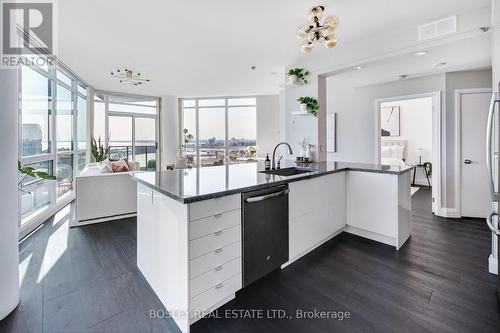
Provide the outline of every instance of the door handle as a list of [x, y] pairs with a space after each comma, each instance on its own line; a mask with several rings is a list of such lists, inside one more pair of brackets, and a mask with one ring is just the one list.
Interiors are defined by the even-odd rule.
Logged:
[[289, 190], [287, 189], [285, 190], [283, 190], [283, 191], [265, 195], [261, 196], [247, 198], [245, 201], [249, 203], [261, 201], [277, 197], [289, 193]]
[[498, 218], [499, 214], [497, 213], [492, 213], [486, 220], [486, 222], [489, 228], [495, 235], [500, 236], [500, 230], [496, 229], [493, 225], [492, 220], [494, 216], [497, 216]]
[[492, 160], [492, 141], [493, 131], [492, 131], [494, 119], [495, 109], [496, 104], [499, 103], [500, 105], [500, 92], [493, 94], [491, 101], [488, 115], [486, 137], [486, 165], [488, 172], [489, 182], [488, 180], [492, 201], [499, 201], [500, 193], [495, 191], [493, 175]]
[[467, 159], [465, 159], [464, 162], [464, 164], [470, 164], [473, 162], [471, 160]]

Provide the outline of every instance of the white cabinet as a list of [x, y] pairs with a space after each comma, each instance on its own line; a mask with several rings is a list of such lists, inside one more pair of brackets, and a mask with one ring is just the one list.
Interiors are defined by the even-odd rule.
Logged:
[[410, 236], [410, 216], [411, 208], [410, 185], [410, 173], [408, 172], [398, 175], [349, 171], [347, 179], [347, 222], [346, 231], [357, 235], [400, 248]]
[[188, 204], [183, 204], [139, 183], [137, 189], [138, 216], [137, 221], [137, 265], [148, 282], [168, 311], [174, 311], [173, 318], [182, 332], [189, 332], [189, 327], [192, 323], [233, 298], [236, 291], [242, 288], [241, 223], [241, 203], [240, 194]]
[[320, 245], [343, 229], [346, 219], [345, 178], [345, 171], [333, 174], [289, 183], [290, 194], [289, 195], [289, 257], [291, 262]]

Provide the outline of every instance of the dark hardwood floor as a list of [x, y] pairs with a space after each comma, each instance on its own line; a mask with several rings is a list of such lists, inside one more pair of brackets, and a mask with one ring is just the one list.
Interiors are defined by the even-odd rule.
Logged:
[[[500, 309], [495, 295], [496, 277], [487, 272], [487, 260], [490, 250], [490, 233], [482, 219], [449, 220], [436, 217], [430, 212], [430, 191], [421, 188], [412, 198], [412, 236], [406, 245], [398, 252], [387, 246], [346, 234], [342, 234], [283, 270], [277, 271], [237, 293], [237, 297], [213, 314], [221, 318], [205, 318], [192, 325], [192, 332], [405, 332], [500, 332]], [[67, 209], [45, 223], [43, 227], [20, 245], [21, 304], [13, 313], [0, 323], [0, 332], [178, 332], [176, 325], [169, 319], [149, 319], [149, 310], [164, 309], [136, 268], [135, 251], [136, 228], [134, 219], [104, 224], [68, 229], [68, 220], [72, 213]], [[331, 311], [330, 316], [349, 312], [349, 319], [299, 319], [296, 313], [300, 311]], [[248, 317], [259, 315], [263, 319], [231, 318], [238, 314]]]

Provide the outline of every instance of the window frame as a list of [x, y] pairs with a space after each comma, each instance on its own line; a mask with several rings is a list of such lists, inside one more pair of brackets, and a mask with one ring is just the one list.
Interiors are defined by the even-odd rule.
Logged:
[[[78, 169], [78, 154], [87, 151], [87, 148], [83, 149], [78, 149], [78, 116], [81, 111], [78, 107], [78, 97], [85, 99], [85, 109], [84, 111], [87, 115], [86, 123], [88, 123], [88, 94], [82, 94], [78, 89], [79, 86], [86, 89], [90, 86], [74, 75], [55, 63], [47, 64], [47, 70], [35, 65], [25, 66], [36, 72], [48, 80], [48, 84], [51, 94], [51, 99], [48, 104], [49, 128], [48, 144], [51, 152], [26, 156], [22, 156], [22, 152], [23, 142], [22, 137], [23, 117], [23, 107], [22, 103], [23, 95], [23, 65], [18, 66], [18, 89], [19, 93], [18, 114], [18, 152], [19, 160], [23, 166], [37, 163], [48, 162], [51, 168], [48, 173], [57, 177], [59, 155], [64, 155], [71, 154], [73, 158], [72, 165], [72, 175], [71, 190], [58, 197], [57, 193], [58, 189], [58, 183], [51, 187], [49, 204], [45, 207], [36, 209], [25, 217], [19, 214], [18, 223], [21, 237], [37, 227], [41, 222], [39, 217], [44, 215], [43, 213], [47, 211], [52, 211], [56, 205], [73, 199], [75, 194], [75, 181], [80, 171]], [[57, 117], [58, 113], [57, 104], [58, 85], [70, 91], [71, 95], [72, 138], [71, 150], [58, 151], [57, 142]], [[44, 180], [36, 180], [28, 184], [24, 189], [27, 191], [32, 191], [42, 184]], [[57, 78], [58, 71], [71, 79], [71, 86]], [[23, 192], [18, 190], [18, 202], [20, 209]], [[88, 136], [85, 141], [89, 141]]]
[[[196, 166], [203, 167], [200, 163], [200, 150], [207, 149], [215, 149], [224, 150], [225, 156], [224, 161], [224, 165], [228, 165], [229, 152], [237, 148], [229, 145], [229, 110], [232, 108], [247, 108], [254, 107], [257, 114], [257, 95], [252, 95], [250, 96], [246, 96], [202, 97], [183, 98], [179, 99], [179, 129], [178, 131], [179, 135], [178, 139], [181, 144], [184, 145], [184, 136], [183, 132], [184, 126], [184, 110], [186, 109], [195, 110], [195, 143], [194, 147], [190, 146], [189, 149], [195, 149], [195, 162]], [[217, 109], [224, 108], [225, 116], [225, 139], [224, 146], [216, 147], [201, 147], [199, 143], [199, 109]], [[199, 100], [224, 100], [224, 105], [214, 106], [199, 106]], [[229, 100], [234, 99], [249, 99], [251, 98], [255, 99], [255, 104], [249, 105], [250, 104], [242, 105], [237, 104], [229, 105]], [[195, 106], [191, 107], [191, 106], [184, 107], [184, 101], [195, 101]], [[257, 143], [257, 132], [256, 134], [256, 145]]]
[[[146, 118], [155, 120], [155, 153], [156, 169], [159, 170], [160, 166], [160, 160], [161, 156], [160, 151], [160, 129], [159, 131], [160, 123], [160, 107], [161, 105], [159, 97], [142, 95], [120, 93], [101, 90], [95, 90], [94, 95], [103, 95], [103, 101], [96, 101], [94, 97], [93, 103], [102, 103], [104, 106], [105, 125], [104, 142], [107, 142], [109, 138], [109, 116], [124, 117], [131, 117], [132, 121], [132, 144], [131, 148], [132, 152], [132, 161], [136, 161], [136, 153], [135, 122], [137, 118]], [[114, 104], [123, 105], [145, 107], [155, 109], [155, 114], [150, 114], [122, 111], [114, 111], [109, 109], [110, 104]], [[119, 96], [135, 98], [135, 99], [147, 101], [155, 100], [156, 106], [149, 105], [136, 102], [110, 101], [110, 96], [120, 97]], [[92, 119], [92, 127], [90, 132], [93, 137], [94, 134], [94, 119]], [[146, 161], [146, 169], [147, 167], [147, 159]], [[91, 117], [94, 118], [94, 113]]]

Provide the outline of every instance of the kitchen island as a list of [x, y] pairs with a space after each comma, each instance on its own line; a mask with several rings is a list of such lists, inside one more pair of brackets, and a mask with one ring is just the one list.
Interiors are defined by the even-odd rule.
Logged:
[[[137, 197], [137, 264], [144, 276], [182, 331], [187, 333], [191, 324], [235, 297], [236, 291], [242, 288], [243, 273], [242, 268], [242, 193], [285, 185], [289, 187], [288, 223], [289, 245], [289, 259], [282, 267], [286, 266], [342, 232], [348, 232], [393, 246], [397, 251], [410, 236], [410, 167], [337, 162], [321, 162], [298, 166], [305, 169], [296, 175], [282, 176], [259, 172], [264, 169], [262, 163], [250, 163], [137, 174], [132, 177], [138, 182]], [[294, 162], [283, 162], [282, 168], [295, 166]]]

